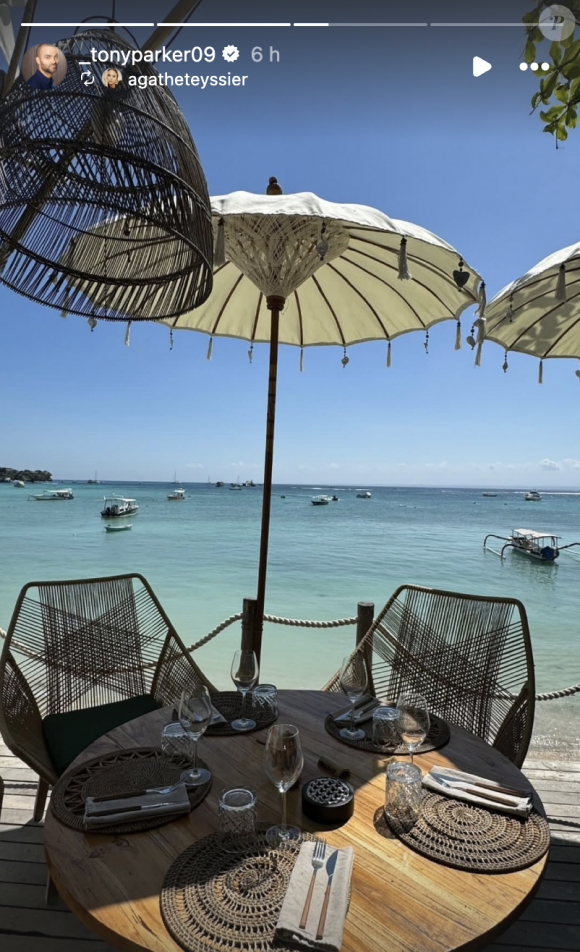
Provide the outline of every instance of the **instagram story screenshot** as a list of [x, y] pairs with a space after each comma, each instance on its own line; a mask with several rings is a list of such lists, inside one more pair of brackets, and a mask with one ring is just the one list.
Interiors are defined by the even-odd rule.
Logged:
[[437, 952], [463, 950], [555, 952], [577, 948], [580, 805], [580, 230], [579, 218], [580, 0], [408, 0], [0, 0], [0, 947], [3, 952], [51, 952], [59, 948], [165, 952]]

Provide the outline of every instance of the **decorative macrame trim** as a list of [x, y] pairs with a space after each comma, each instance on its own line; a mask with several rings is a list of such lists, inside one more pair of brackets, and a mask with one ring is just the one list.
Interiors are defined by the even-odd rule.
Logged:
[[556, 290], [556, 300], [563, 302], [567, 302], [566, 275], [566, 271], [565, 262], [560, 265], [558, 276]]
[[209, 362], [212, 358], [213, 346], [213, 337], [210, 337], [208, 347], [206, 358]]
[[401, 280], [409, 280], [413, 278], [409, 270], [407, 254], [407, 240], [404, 236], [401, 240], [398, 258], [398, 278]]
[[386, 365], [388, 368], [391, 367], [391, 342], [390, 340], [388, 341], [387, 352]]
[[457, 322], [456, 329], [455, 343], [454, 350], [461, 350], [461, 323], [459, 319]]
[[131, 323], [131, 321], [130, 320], [127, 324], [125, 337], [124, 342], [124, 343], [126, 347], [130, 346]]
[[539, 364], [538, 379], [538, 383], [541, 384], [543, 383], [543, 361], [541, 358]]
[[300, 353], [300, 372], [303, 372], [304, 366], [304, 350], [301, 346]]

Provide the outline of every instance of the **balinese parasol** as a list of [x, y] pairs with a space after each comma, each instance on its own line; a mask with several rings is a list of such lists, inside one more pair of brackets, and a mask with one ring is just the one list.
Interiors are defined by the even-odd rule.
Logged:
[[[504, 370], [507, 370], [507, 351], [516, 351], [539, 358], [539, 383], [543, 381], [543, 359], [565, 357], [580, 358], [580, 242], [558, 251], [540, 261], [524, 275], [508, 285], [494, 297], [487, 307], [485, 337], [501, 345], [505, 351]], [[580, 378], [580, 371], [575, 372]]]
[[260, 653], [265, 594], [272, 478], [278, 343], [292, 344], [302, 348], [318, 344], [336, 344], [343, 347], [343, 366], [349, 361], [345, 348], [354, 343], [380, 339], [387, 341], [387, 365], [391, 360], [391, 343], [398, 335], [422, 329], [428, 342], [428, 328], [442, 320], [457, 319], [456, 348], [460, 347], [460, 316], [465, 308], [479, 301], [479, 275], [465, 265], [458, 251], [437, 236], [418, 226], [390, 218], [371, 206], [330, 203], [309, 192], [284, 195], [275, 178], [271, 179], [266, 196], [240, 191], [211, 199], [216, 245], [214, 259], [214, 289], [209, 299], [197, 310], [163, 322], [172, 328], [201, 331], [210, 335], [208, 359], [211, 355], [214, 336], [238, 337], [251, 342], [270, 342], [270, 354], [263, 501], [256, 618], [259, 629], [254, 632], [254, 648]]

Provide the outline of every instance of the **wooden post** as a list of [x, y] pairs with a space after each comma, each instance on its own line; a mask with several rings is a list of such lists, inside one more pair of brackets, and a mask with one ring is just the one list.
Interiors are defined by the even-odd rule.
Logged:
[[[357, 606], [356, 646], [358, 646], [363, 640], [374, 620], [374, 603], [364, 602], [359, 602]], [[372, 649], [370, 644], [364, 648], [364, 658], [367, 670], [368, 678], [368, 689], [371, 694], [374, 694], [374, 687], [372, 681]]]
[[256, 651], [255, 632], [258, 624], [257, 613], [258, 603], [256, 598], [243, 598], [243, 605], [242, 626], [241, 649], [253, 650]]

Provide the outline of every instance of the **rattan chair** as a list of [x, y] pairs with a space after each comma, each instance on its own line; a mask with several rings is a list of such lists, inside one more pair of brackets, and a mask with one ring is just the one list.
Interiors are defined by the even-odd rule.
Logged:
[[174, 703], [183, 690], [202, 684], [214, 689], [191, 658], [147, 581], [139, 574], [131, 574], [97, 579], [30, 583], [21, 590], [7, 633], [0, 661], [0, 732], [10, 750], [40, 775], [33, 818], [41, 820], [49, 784], [53, 785], [77, 754], [99, 736], [145, 712]]
[[[535, 682], [532, 649], [526, 612], [522, 603], [515, 599], [470, 595], [405, 585], [396, 590], [355, 650], [364, 657], [368, 671], [369, 689], [376, 697], [396, 700], [402, 688], [418, 691], [425, 697], [432, 711], [449, 722], [464, 728], [493, 745], [518, 766], [522, 765], [531, 739], [535, 705]], [[341, 691], [337, 672], [324, 688], [330, 691]]]

